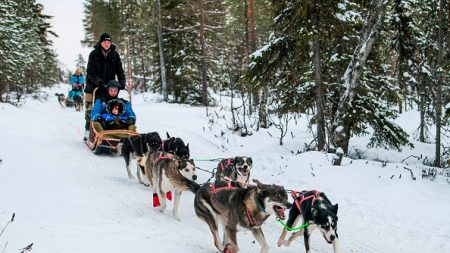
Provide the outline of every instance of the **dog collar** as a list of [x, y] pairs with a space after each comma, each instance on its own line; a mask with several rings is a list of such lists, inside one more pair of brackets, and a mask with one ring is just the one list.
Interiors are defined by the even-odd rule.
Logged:
[[265, 212], [266, 212], [264, 206], [261, 204], [259, 199], [257, 195], [255, 195], [254, 199], [256, 204], [258, 207], [260, 211]]

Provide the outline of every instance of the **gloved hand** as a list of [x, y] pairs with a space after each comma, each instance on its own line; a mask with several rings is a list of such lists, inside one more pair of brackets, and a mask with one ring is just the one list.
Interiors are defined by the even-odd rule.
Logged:
[[98, 116], [94, 118], [94, 121], [100, 122], [104, 119], [99, 115]]
[[134, 118], [130, 118], [127, 120], [127, 124], [130, 125], [135, 124], [135, 119]]

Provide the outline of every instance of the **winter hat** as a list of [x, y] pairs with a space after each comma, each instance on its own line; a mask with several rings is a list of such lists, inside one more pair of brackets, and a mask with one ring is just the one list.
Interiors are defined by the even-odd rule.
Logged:
[[118, 81], [114, 80], [110, 80], [107, 84], [107, 86], [105, 86], [109, 89], [110, 88], [115, 88], [119, 90], [120, 90], [121, 86]]
[[105, 32], [106, 33], [101, 34], [99, 42], [100, 43], [104, 41], [111, 41], [111, 36], [109, 34]]

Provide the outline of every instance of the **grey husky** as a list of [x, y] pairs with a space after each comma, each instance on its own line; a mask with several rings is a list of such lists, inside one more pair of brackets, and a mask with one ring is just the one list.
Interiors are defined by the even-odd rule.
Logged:
[[174, 205], [172, 210], [172, 214], [175, 219], [179, 220], [178, 213], [178, 207], [180, 198], [183, 191], [191, 190], [194, 194], [201, 187], [194, 181], [198, 178], [195, 173], [195, 165], [192, 159], [179, 159], [175, 156], [169, 153], [163, 152], [156, 152], [147, 155], [144, 168], [147, 176], [152, 186], [153, 192], [153, 206], [156, 207], [162, 212], [166, 209], [166, 199], [172, 200], [172, 191], [174, 191]]
[[[278, 218], [285, 219], [284, 210], [291, 207], [284, 187], [276, 185], [267, 185], [262, 183], [257, 180], [253, 180], [257, 185], [249, 185], [245, 188], [234, 187], [231, 183], [222, 181], [203, 185], [198, 191], [195, 196], [194, 205], [196, 215], [201, 219], [207, 223], [212, 233], [215, 246], [222, 253], [224, 249], [224, 245], [228, 244], [230, 250], [234, 253], [239, 251], [237, 243], [236, 234], [238, 230], [250, 230], [255, 238], [261, 246], [261, 253], [267, 253], [269, 248], [261, 228], [261, 226], [264, 222], [271, 214], [275, 213]], [[220, 222], [224, 231], [223, 243], [219, 241], [218, 226]]]

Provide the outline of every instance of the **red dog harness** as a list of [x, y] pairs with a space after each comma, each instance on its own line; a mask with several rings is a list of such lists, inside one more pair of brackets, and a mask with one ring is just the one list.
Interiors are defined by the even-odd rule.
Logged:
[[[320, 196], [320, 192], [316, 190], [311, 190], [313, 191], [302, 191], [299, 193], [295, 191], [292, 191], [291, 194], [293, 196], [295, 204], [301, 213], [301, 203], [307, 200], [312, 199], [312, 205], [314, 205], [314, 203]], [[304, 194], [309, 192], [313, 192], [315, 194], [305, 197]]]
[[152, 160], [152, 163], [155, 164], [156, 164], [157, 161], [165, 159], [171, 159], [175, 156], [173, 154], [167, 153], [164, 155], [165, 154], [161, 152], [159, 156], [160, 157], [156, 157], [158, 158]]

